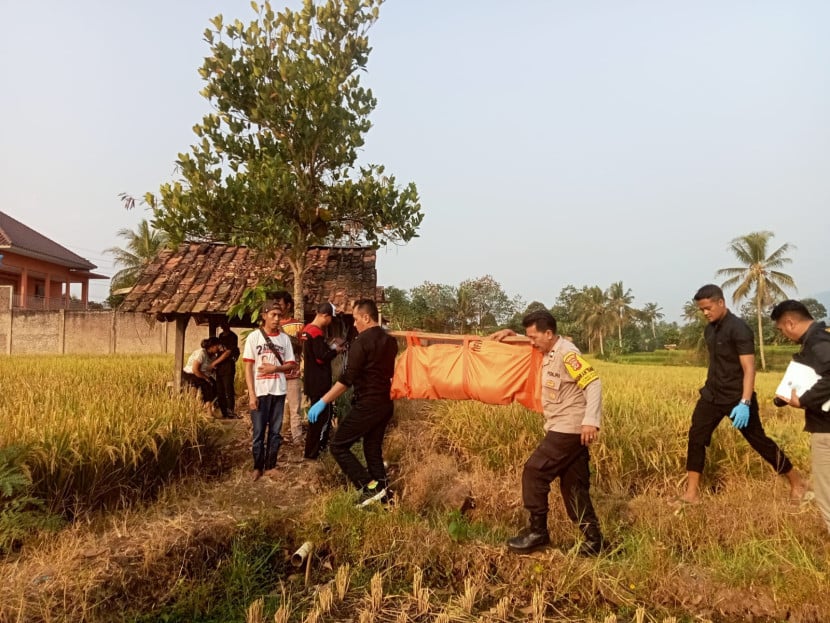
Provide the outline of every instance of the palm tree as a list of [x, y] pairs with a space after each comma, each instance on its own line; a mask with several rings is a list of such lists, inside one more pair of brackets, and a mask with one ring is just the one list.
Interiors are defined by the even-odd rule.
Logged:
[[656, 341], [656, 322], [664, 317], [661, 307], [656, 303], [649, 302], [651, 303], [646, 303], [642, 310], [640, 310], [640, 316], [646, 323], [650, 324], [653, 337]]
[[576, 296], [574, 302], [576, 319], [583, 327], [587, 334], [589, 342], [589, 351], [593, 351], [593, 341], [597, 337], [599, 341], [600, 355], [604, 355], [604, 336], [607, 329], [613, 326], [613, 316], [608, 305], [608, 300], [606, 295], [598, 285], [591, 287], [583, 287]]
[[623, 325], [631, 316], [633, 312], [631, 305], [633, 298], [630, 289], [625, 289], [622, 281], [611, 283], [606, 293], [607, 302], [610, 312], [614, 315], [617, 328], [620, 351], [622, 351], [622, 337], [621, 330]]
[[767, 231], [759, 231], [736, 238], [731, 241], [729, 248], [736, 256], [742, 266], [719, 269], [715, 275], [728, 277], [722, 284], [723, 289], [734, 287], [733, 302], [737, 304], [752, 293], [755, 304], [762, 369], [766, 370], [763, 334], [763, 309], [774, 302], [788, 297], [783, 287], [796, 289], [795, 283], [791, 275], [775, 270], [792, 261], [786, 254], [793, 247], [786, 243], [767, 256], [767, 246], [774, 233]]
[[455, 328], [459, 334], [464, 334], [468, 332], [472, 320], [474, 321], [476, 317], [474, 295], [471, 287], [462, 283], [458, 288], [454, 288], [454, 308], [453, 312]]
[[103, 251], [114, 256], [114, 265], [122, 267], [111, 279], [111, 292], [124, 288], [133, 287], [144, 267], [157, 256], [158, 252], [167, 245], [168, 238], [165, 233], [152, 228], [145, 218], [138, 225], [135, 231], [125, 227], [117, 231], [117, 235], [126, 241], [125, 248], [111, 247]]
[[703, 317], [700, 311], [696, 301], [692, 300], [684, 302], [683, 311], [683, 318], [690, 323], [699, 322]]
[[695, 350], [703, 350], [705, 347], [704, 335], [707, 322], [696, 301], [692, 299], [685, 302], [682, 311], [682, 317], [688, 322], [684, 327], [684, 341]]

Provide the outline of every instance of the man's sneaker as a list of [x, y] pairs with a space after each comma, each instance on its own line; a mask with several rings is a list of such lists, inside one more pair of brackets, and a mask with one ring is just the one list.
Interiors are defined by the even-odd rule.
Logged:
[[356, 506], [359, 508], [364, 508], [375, 503], [379, 503], [386, 505], [391, 504], [392, 500], [392, 492], [385, 487], [381, 487], [379, 483], [373, 480], [362, 488], [361, 493], [361, 500]]

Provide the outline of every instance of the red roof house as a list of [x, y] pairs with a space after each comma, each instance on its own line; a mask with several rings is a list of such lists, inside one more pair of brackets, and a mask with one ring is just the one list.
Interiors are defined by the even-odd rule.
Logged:
[[[77, 308], [86, 309], [88, 302], [88, 285], [90, 279], [107, 279], [108, 277], [91, 272], [97, 266], [3, 212], [0, 212], [0, 285], [10, 285], [13, 289], [12, 306], [21, 309], [62, 309]], [[81, 283], [81, 301], [71, 301], [70, 285]]]

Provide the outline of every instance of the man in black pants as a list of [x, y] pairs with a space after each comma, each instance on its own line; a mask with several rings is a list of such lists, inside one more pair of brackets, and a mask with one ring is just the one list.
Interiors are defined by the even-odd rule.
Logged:
[[[522, 475], [522, 494], [524, 505], [530, 515], [530, 524], [507, 542], [508, 548], [515, 553], [525, 554], [549, 546], [550, 540], [547, 524], [549, 509], [548, 499], [551, 483], [558, 478], [562, 497], [568, 517], [579, 529], [584, 539], [577, 549], [578, 555], [597, 556], [606, 546], [590, 496], [589, 446], [597, 440], [601, 424], [601, 382], [594, 368], [584, 359], [575, 345], [558, 336], [556, 319], [545, 309], [525, 315], [522, 322], [532, 347], [543, 354], [543, 362], [537, 382], [541, 385], [541, 394], [545, 435], [525, 464]], [[501, 340], [517, 334], [509, 328], [491, 334], [491, 339]]]
[[[351, 345], [348, 363], [340, 378], [330, 390], [308, 410], [309, 422], [313, 424], [328, 405], [353, 386], [354, 390], [351, 409], [340, 421], [330, 444], [331, 453], [346, 475], [361, 492], [364, 498], [360, 507], [376, 501], [388, 501], [390, 493], [382, 453], [383, 438], [394, 411], [394, 404], [390, 397], [391, 383], [398, 349], [397, 342], [380, 327], [378, 310], [374, 300], [362, 299], [355, 302], [353, 309], [354, 325], [359, 334]], [[363, 466], [351, 451], [351, 446], [362, 438], [367, 467]]]
[[[303, 346], [303, 359], [305, 363], [303, 383], [303, 389], [311, 404], [316, 403], [332, 386], [332, 360], [344, 349], [340, 340], [333, 340], [330, 344], [326, 339], [326, 331], [336, 314], [333, 304], [326, 302], [317, 307], [314, 320], [303, 328], [300, 340]], [[331, 415], [331, 406], [327, 404], [323, 411], [309, 427], [305, 440], [304, 459], [316, 459], [328, 443]]]
[[707, 378], [692, 416], [688, 437], [686, 492], [676, 500], [679, 505], [700, 503], [699, 488], [705, 461], [705, 453], [713, 432], [723, 418], [728, 416], [753, 449], [774, 468], [777, 474], [785, 476], [789, 480], [791, 501], [799, 502], [806, 491], [805, 484], [784, 453], [766, 434], [761, 423], [756, 395], [754, 390], [755, 372], [755, 350], [753, 333], [747, 324], [727, 309], [721, 288], [711, 283], [700, 288], [693, 298], [709, 323], [705, 329], [704, 335], [709, 355]]
[[240, 354], [240, 350], [238, 346], [238, 337], [231, 329], [227, 319], [223, 319], [221, 323], [221, 331], [218, 338], [224, 350], [220, 356], [213, 362], [212, 366], [216, 372], [217, 384], [216, 390], [219, 407], [223, 418], [229, 419], [237, 417], [235, 413], [235, 379], [236, 363]]

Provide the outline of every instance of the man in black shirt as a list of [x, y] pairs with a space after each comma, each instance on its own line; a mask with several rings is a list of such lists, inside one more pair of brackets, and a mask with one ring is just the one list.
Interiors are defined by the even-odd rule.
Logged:
[[747, 324], [728, 310], [720, 287], [710, 284], [700, 288], [693, 298], [709, 323], [704, 332], [709, 358], [707, 378], [692, 416], [692, 422], [689, 430], [686, 466], [687, 470], [687, 489], [677, 502], [694, 505], [700, 501], [699, 489], [706, 453], [713, 432], [724, 416], [728, 415], [733, 423], [756, 452], [773, 467], [778, 474], [786, 476], [790, 483], [792, 501], [800, 501], [806, 490], [805, 484], [786, 456], [772, 439], [767, 437], [760, 420], [757, 399], [754, 389], [755, 371], [753, 333]]
[[[300, 340], [303, 346], [303, 359], [305, 363], [303, 383], [303, 389], [311, 404], [315, 403], [332, 387], [332, 360], [345, 349], [339, 339], [328, 342], [326, 338], [326, 330], [331, 324], [336, 314], [334, 306], [327, 301], [317, 307], [314, 320], [303, 328]], [[327, 445], [331, 418], [331, 406], [327, 405], [309, 426], [305, 441], [304, 458], [315, 460]]]
[[816, 502], [830, 532], [830, 331], [824, 322], [816, 322], [804, 304], [794, 300], [788, 300], [778, 304], [772, 311], [771, 318], [780, 332], [789, 339], [801, 345], [799, 352], [793, 355], [793, 361], [812, 368], [818, 379], [799, 396], [795, 388], [789, 395], [776, 396], [775, 403], [780, 406], [787, 405], [805, 410], [805, 431], [811, 434], [811, 454], [812, 482]]
[[223, 319], [220, 326], [222, 330], [218, 337], [224, 349], [222, 353], [212, 365], [216, 371], [216, 382], [218, 403], [223, 418], [237, 418], [235, 411], [235, 379], [236, 363], [240, 354], [240, 350], [238, 346], [238, 336], [232, 331], [228, 319]]
[[[309, 421], [313, 423], [329, 404], [351, 387], [353, 391], [351, 410], [340, 420], [330, 444], [331, 453], [346, 475], [364, 496], [361, 506], [377, 501], [383, 501], [389, 498], [388, 483], [382, 453], [382, 442], [387, 427], [393, 415], [394, 405], [390, 397], [391, 383], [398, 349], [397, 342], [380, 327], [378, 310], [374, 300], [362, 299], [355, 302], [353, 309], [354, 324], [359, 336], [351, 344], [348, 363], [340, 378], [330, 390], [308, 410]], [[362, 438], [366, 467], [361, 464], [351, 451], [351, 446]]]

